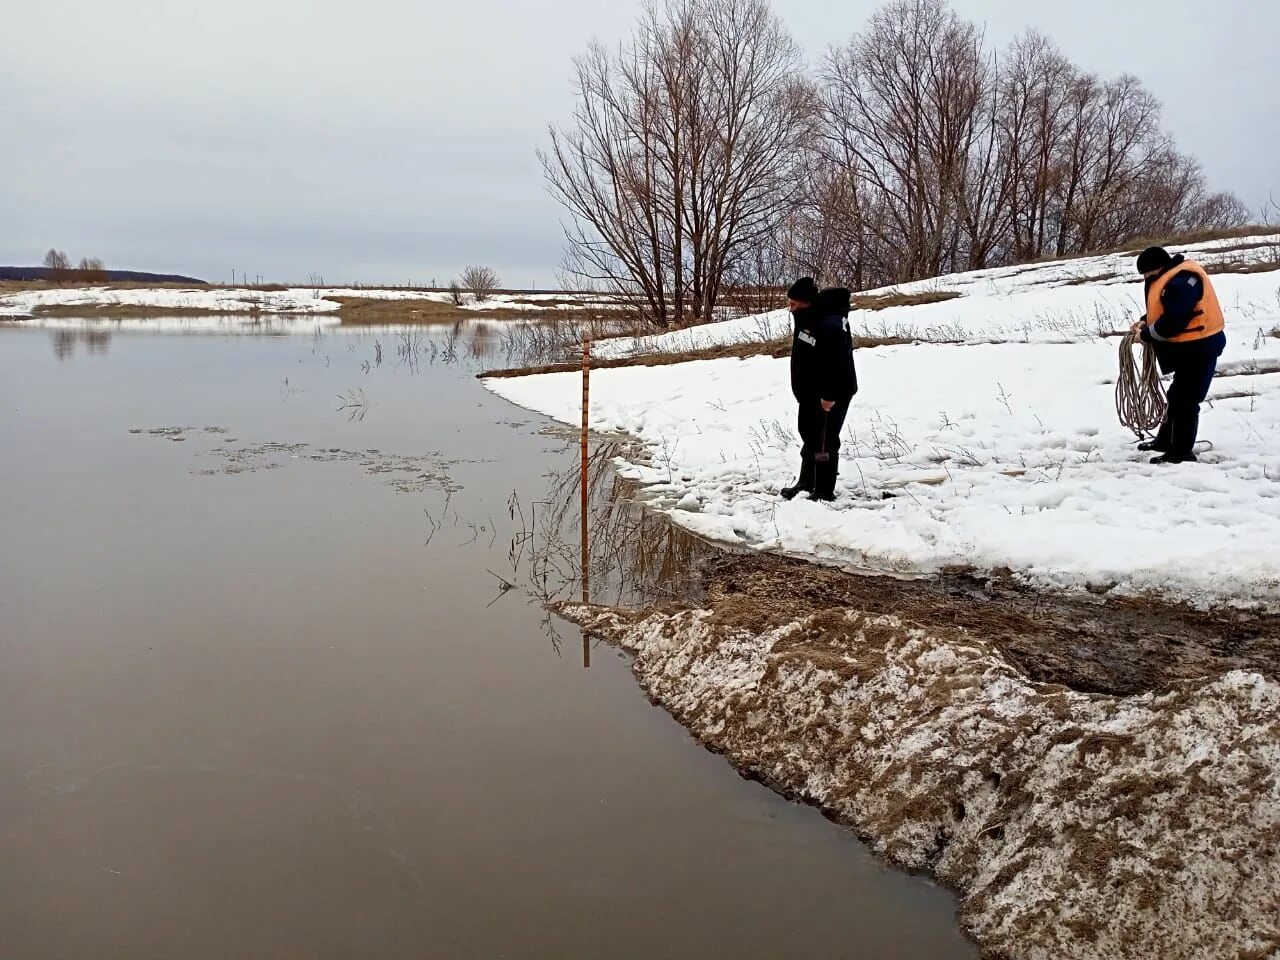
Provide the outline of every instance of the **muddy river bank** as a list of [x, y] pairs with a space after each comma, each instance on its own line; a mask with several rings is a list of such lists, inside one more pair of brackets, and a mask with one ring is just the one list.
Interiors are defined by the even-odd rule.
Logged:
[[[577, 592], [576, 447], [476, 384], [465, 338], [323, 333], [283, 336], [107, 334], [88, 325], [81, 331], [0, 329], [0, 485], [0, 890], [0, 940], [13, 958], [137, 957], [973, 957], [977, 952], [958, 928], [952, 895], [923, 877], [891, 869], [850, 833], [738, 774], [644, 697], [623, 658], [546, 613], [545, 604]], [[614, 486], [605, 470], [594, 472], [592, 599], [609, 605], [686, 601], [706, 588], [691, 572], [706, 549], [629, 510], [611, 508]]]

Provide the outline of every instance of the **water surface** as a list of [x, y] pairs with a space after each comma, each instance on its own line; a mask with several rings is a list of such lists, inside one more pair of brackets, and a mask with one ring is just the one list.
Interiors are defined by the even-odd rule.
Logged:
[[[0, 955], [20, 960], [52, 958], [795, 957], [923, 958], [975, 956], [956, 928], [951, 897], [926, 881], [884, 868], [850, 833], [740, 777], [642, 696], [621, 656], [597, 646], [585, 671], [579, 633], [546, 617], [540, 600], [576, 590], [576, 446], [544, 431], [550, 425], [485, 393], [456, 339], [450, 364], [421, 340], [406, 354], [386, 332], [264, 336], [187, 336], [0, 327]], [[698, 547], [604, 503], [614, 484], [595, 473], [596, 597], [634, 600], [684, 588], [678, 573]]]

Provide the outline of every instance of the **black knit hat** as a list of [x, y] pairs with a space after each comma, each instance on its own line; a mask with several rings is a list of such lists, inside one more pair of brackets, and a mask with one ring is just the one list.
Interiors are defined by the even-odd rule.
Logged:
[[812, 277], [802, 277], [791, 286], [787, 293], [788, 299], [809, 304], [813, 304], [819, 296], [819, 290]]
[[1171, 264], [1173, 260], [1172, 256], [1162, 247], [1154, 246], [1148, 248], [1141, 253], [1137, 260], [1137, 271], [1141, 274], [1163, 269]]

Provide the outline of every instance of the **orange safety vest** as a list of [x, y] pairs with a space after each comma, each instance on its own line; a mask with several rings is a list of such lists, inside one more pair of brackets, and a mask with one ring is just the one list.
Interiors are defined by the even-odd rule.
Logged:
[[1224, 330], [1224, 315], [1215, 291], [1207, 273], [1200, 264], [1188, 260], [1169, 270], [1152, 284], [1147, 296], [1147, 320], [1149, 328], [1153, 328], [1164, 313], [1164, 306], [1161, 297], [1168, 283], [1178, 274], [1188, 272], [1195, 274], [1202, 284], [1203, 293], [1198, 308], [1184, 331], [1170, 338], [1169, 342], [1189, 342], [1214, 336]]

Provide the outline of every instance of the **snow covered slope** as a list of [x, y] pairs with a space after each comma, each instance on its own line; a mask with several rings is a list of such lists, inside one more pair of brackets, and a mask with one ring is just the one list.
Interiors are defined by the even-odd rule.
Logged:
[[[1137, 314], [1136, 287], [1116, 279], [1133, 268], [1126, 258], [1098, 258], [930, 280], [940, 288], [968, 291], [959, 299], [871, 314], [924, 330], [945, 323], [959, 343], [923, 343], [859, 351], [860, 392], [846, 426], [838, 503], [781, 502], [775, 491], [794, 476], [799, 459], [787, 361], [763, 357], [596, 370], [592, 375], [592, 424], [596, 429], [628, 432], [643, 442], [648, 455], [624, 466], [625, 473], [649, 485], [645, 494], [683, 526], [716, 539], [882, 571], [919, 573], [954, 565], [1011, 571], [1030, 582], [1060, 588], [1145, 593], [1204, 604], [1241, 603], [1280, 607], [1280, 308], [1280, 272], [1217, 275], [1231, 341], [1202, 419], [1202, 438], [1213, 443], [1200, 464], [1153, 467], [1116, 420], [1113, 398], [1118, 342], [1097, 332], [1122, 328]], [[570, 424], [579, 421], [580, 383], [575, 373], [487, 381], [489, 388], [516, 403]], [[774, 319], [768, 315], [669, 335], [722, 344]], [[1090, 324], [1084, 316], [1090, 303], [1107, 305], [1111, 322]], [[1107, 277], [1069, 284], [1067, 276], [1098, 277], [1107, 265]], [[1077, 325], [1050, 322], [1075, 315]], [[1238, 260], [1246, 250], [1219, 254]]]
[[[1134, 256], [1117, 254], [963, 273], [864, 292], [863, 297], [951, 297], [922, 305], [855, 311], [849, 319], [855, 334], [869, 338], [899, 338], [925, 341], [1002, 342], [1065, 342], [1095, 338], [1099, 333], [1119, 330], [1144, 312], [1141, 282], [1134, 269]], [[599, 357], [616, 357], [657, 352], [673, 352], [778, 338], [790, 334], [790, 315], [783, 309], [762, 315], [730, 320], [652, 336], [601, 341], [592, 348]], [[1280, 234], [1215, 241], [1190, 247], [1170, 247], [1211, 267], [1239, 266], [1280, 261]], [[1255, 315], [1276, 312], [1277, 278], [1272, 274], [1219, 274], [1214, 280], [1224, 304], [1247, 322]]]

